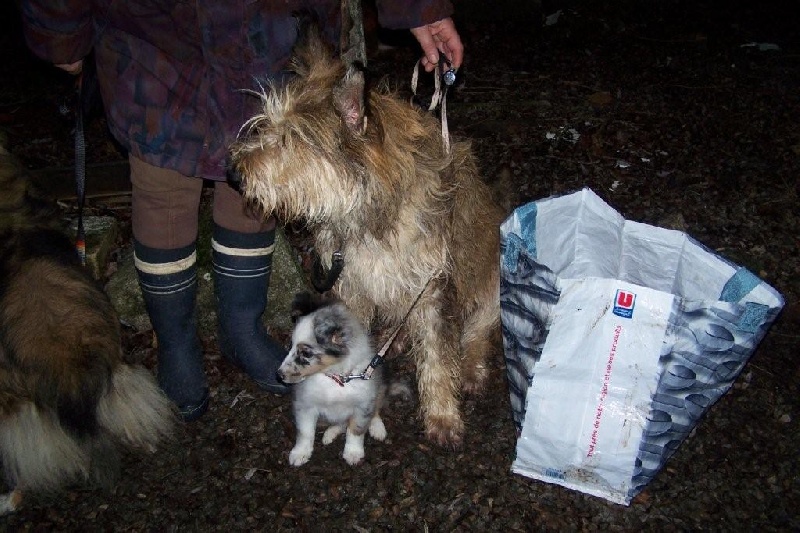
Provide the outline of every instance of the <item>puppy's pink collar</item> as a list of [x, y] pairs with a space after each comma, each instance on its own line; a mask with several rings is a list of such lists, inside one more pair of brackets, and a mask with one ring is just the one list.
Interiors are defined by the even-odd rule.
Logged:
[[344, 375], [340, 374], [324, 374], [337, 383], [339, 386], [343, 387], [349, 382], [355, 379], [369, 379], [369, 376], [366, 376], [366, 371], [365, 373], [357, 374]]

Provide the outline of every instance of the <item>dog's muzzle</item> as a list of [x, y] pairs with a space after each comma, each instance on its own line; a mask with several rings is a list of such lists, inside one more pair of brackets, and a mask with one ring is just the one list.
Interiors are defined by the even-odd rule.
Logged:
[[296, 371], [292, 372], [288, 372], [282, 367], [278, 369], [277, 374], [278, 379], [285, 384], [289, 385], [298, 383], [303, 381], [306, 377], [306, 376]]

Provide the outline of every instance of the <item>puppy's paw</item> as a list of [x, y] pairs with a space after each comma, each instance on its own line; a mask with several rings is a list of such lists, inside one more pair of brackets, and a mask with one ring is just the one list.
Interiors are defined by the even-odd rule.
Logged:
[[313, 448], [302, 444], [297, 444], [290, 452], [289, 457], [289, 461], [290, 465], [295, 466], [300, 466], [306, 463], [310, 458], [313, 452]]
[[335, 425], [327, 428], [324, 433], [322, 439], [322, 443], [325, 445], [332, 443], [338, 436], [344, 432], [344, 426]]
[[22, 500], [22, 492], [19, 490], [14, 490], [6, 494], [0, 495], [0, 516], [15, 512], [20, 507]]
[[387, 436], [387, 432], [384, 424], [382, 420], [379, 416], [374, 416], [370, 422], [368, 430], [371, 437], [379, 441], [383, 441]]
[[462, 420], [458, 417], [427, 416], [425, 426], [425, 432], [427, 439], [442, 447], [456, 449], [462, 445], [463, 441], [464, 425]]
[[346, 444], [342, 456], [349, 465], [355, 465], [359, 463], [364, 457], [365, 453], [363, 445], [356, 445]]

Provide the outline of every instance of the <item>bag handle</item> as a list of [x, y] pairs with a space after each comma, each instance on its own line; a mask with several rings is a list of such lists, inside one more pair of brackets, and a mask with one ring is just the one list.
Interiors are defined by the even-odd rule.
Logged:
[[[740, 267], [726, 283], [723, 288], [720, 295], [720, 300], [725, 302], [734, 303], [739, 302], [756, 287], [763, 281], [745, 267]], [[769, 311], [769, 306], [753, 302], [744, 302], [744, 310], [736, 325], [737, 329], [749, 333], [755, 333], [761, 325], [765, 323], [766, 316]]]
[[516, 267], [520, 251], [525, 249], [531, 257], [536, 257], [537, 253], [536, 246], [537, 203], [531, 202], [515, 209], [514, 214], [514, 218], [518, 221], [519, 231], [519, 236], [515, 233], [511, 233], [507, 235], [502, 258], [504, 267], [511, 272], [516, 272]]
[[720, 300], [727, 302], [738, 302], [762, 282], [757, 276], [745, 268], [741, 267], [734, 274], [726, 283], [721, 292], [720, 296]]

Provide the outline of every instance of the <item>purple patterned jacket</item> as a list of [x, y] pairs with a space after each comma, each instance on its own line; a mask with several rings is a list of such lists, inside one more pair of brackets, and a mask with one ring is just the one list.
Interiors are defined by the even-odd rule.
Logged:
[[[259, 89], [259, 82], [278, 77], [287, 64], [297, 34], [292, 12], [304, 8], [313, 10], [321, 21], [328, 21], [327, 32], [332, 40], [338, 32], [341, 0], [234, 0], [22, 0], [23, 25], [28, 45], [37, 56], [56, 64], [77, 62], [95, 48], [99, 82], [110, 129], [118, 141], [133, 155], [153, 165], [178, 171], [186, 175], [224, 180], [226, 150], [242, 123], [256, 111], [258, 100], [241, 89]], [[451, 0], [378, 0], [379, 23], [393, 29], [417, 27], [452, 15]]]

